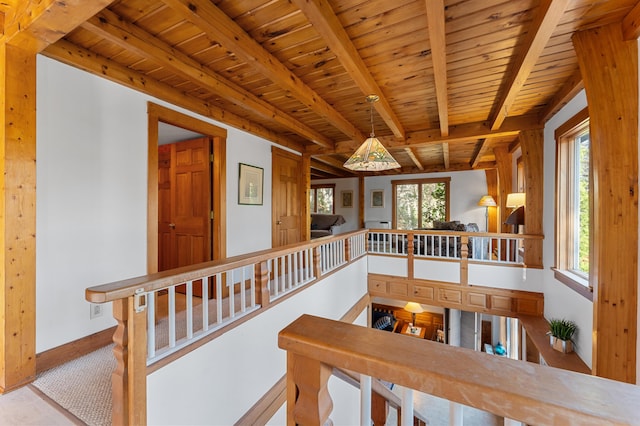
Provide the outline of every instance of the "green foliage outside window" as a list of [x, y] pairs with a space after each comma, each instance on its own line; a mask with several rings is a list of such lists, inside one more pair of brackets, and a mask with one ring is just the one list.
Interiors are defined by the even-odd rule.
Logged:
[[578, 202], [579, 211], [577, 220], [578, 226], [577, 244], [578, 248], [578, 258], [575, 267], [581, 272], [588, 275], [589, 271], [589, 177], [590, 173], [589, 162], [589, 154], [590, 146], [589, 133], [585, 133], [577, 138], [579, 169], [578, 183], [579, 187]]
[[396, 229], [403, 229], [431, 228], [436, 220], [442, 221], [446, 220], [446, 189], [447, 185], [443, 182], [437, 182], [435, 183], [416, 183], [396, 184], [395, 189]]

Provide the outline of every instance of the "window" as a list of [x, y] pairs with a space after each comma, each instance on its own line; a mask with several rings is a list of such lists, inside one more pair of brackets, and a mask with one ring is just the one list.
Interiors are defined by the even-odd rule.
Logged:
[[335, 197], [335, 184], [321, 184], [317, 185], [311, 185], [310, 196], [310, 209], [311, 213], [317, 213], [332, 214], [334, 213]]
[[446, 221], [449, 217], [449, 186], [450, 178], [435, 178], [437, 179], [406, 180], [392, 181], [393, 191], [393, 229], [403, 229], [432, 228], [434, 221]]
[[589, 252], [591, 179], [590, 166], [591, 157], [590, 152], [590, 145], [588, 111], [584, 109], [566, 123], [558, 128], [556, 132], [557, 153], [556, 166], [556, 278], [583, 294], [591, 299], [591, 293], [589, 289]]

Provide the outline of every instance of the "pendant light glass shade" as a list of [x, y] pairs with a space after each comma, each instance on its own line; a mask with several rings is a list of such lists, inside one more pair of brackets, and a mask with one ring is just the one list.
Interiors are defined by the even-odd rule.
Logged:
[[373, 125], [373, 103], [379, 100], [378, 95], [369, 95], [366, 99], [371, 105], [371, 134], [344, 164], [344, 167], [356, 171], [379, 171], [397, 168], [401, 167], [382, 144], [375, 136]]

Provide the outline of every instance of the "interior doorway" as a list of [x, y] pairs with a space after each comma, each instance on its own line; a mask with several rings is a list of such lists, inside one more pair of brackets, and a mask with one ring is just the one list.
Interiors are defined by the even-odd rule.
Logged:
[[[226, 130], [224, 129], [152, 103], [148, 103], [148, 175], [147, 272], [151, 273], [204, 261], [224, 258], [226, 254]], [[198, 136], [186, 142], [180, 142], [159, 146], [160, 127], [167, 128], [161, 122]]]

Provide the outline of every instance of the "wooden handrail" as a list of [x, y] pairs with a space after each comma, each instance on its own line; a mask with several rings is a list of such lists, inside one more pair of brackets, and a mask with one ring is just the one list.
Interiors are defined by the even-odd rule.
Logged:
[[91, 287], [85, 290], [85, 297], [87, 301], [95, 303], [103, 303], [126, 298], [136, 294], [136, 290], [142, 288], [145, 292], [152, 291], [179, 284], [206, 276], [211, 276], [228, 270], [259, 263], [264, 261], [296, 252], [306, 248], [314, 248], [332, 241], [337, 241], [355, 235], [366, 233], [366, 230], [359, 230], [316, 239], [305, 243], [297, 243], [272, 249], [269, 249], [219, 260], [206, 262], [198, 264], [150, 274]]
[[629, 384], [573, 372], [417, 339], [315, 317], [304, 314], [279, 333], [279, 347], [288, 351], [288, 385], [311, 390], [317, 390], [287, 401], [289, 424], [297, 423], [299, 413], [318, 412], [309, 424], [324, 424], [330, 414], [316, 407], [331, 407], [323, 381], [326, 368], [337, 367], [376, 377], [403, 386], [529, 424], [554, 424], [570, 422], [574, 424], [638, 424], [638, 407], [640, 403], [640, 388]]

